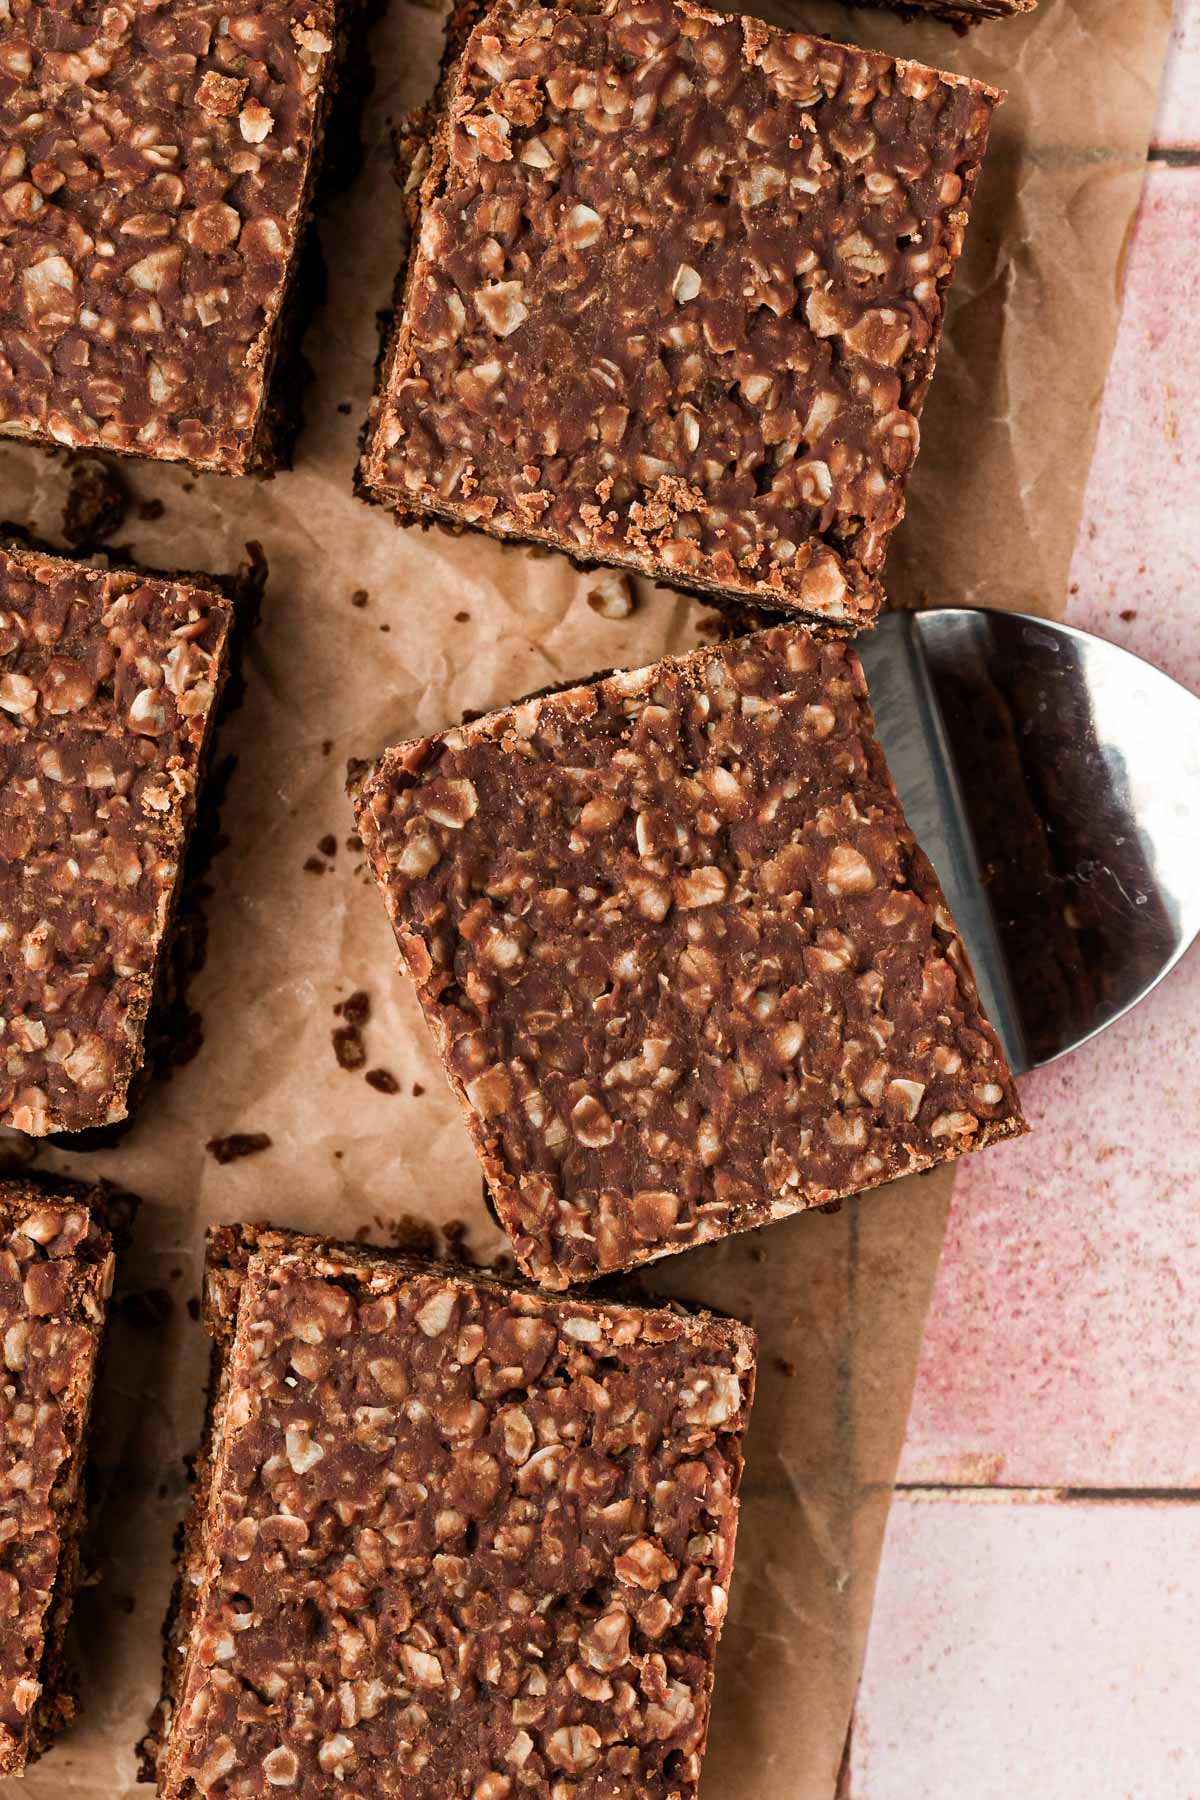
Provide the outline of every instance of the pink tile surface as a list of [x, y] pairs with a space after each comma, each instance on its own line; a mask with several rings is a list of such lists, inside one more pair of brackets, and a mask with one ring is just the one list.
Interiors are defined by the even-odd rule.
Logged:
[[[900, 1480], [1100, 1486], [1200, 1486], [1200, 1033], [1200, 951], [1194, 949], [1176, 973], [1131, 1016], [1072, 1057], [1027, 1079], [1022, 1090], [1035, 1132], [1029, 1139], [971, 1161], [960, 1174], [920, 1367]], [[1129, 252], [1124, 308], [1089, 485], [1068, 618], [1142, 654], [1200, 692], [1200, 509], [1195, 495], [1200, 459], [1200, 335], [1195, 328], [1195, 296], [1200, 290], [1200, 168], [1150, 165], [1145, 200]]]
[[[1127, 255], [1122, 314], [1107, 383], [1074, 564], [1068, 618], [1152, 660], [1192, 688], [1200, 688], [1200, 504], [1196, 477], [1200, 464], [1200, 334], [1196, 326], [1196, 297], [1200, 289], [1200, 148], [1194, 165], [1148, 164], [1143, 201]], [[1200, 37], [1200, 0], [1193, 8]]]
[[899, 1480], [1120, 1487], [1200, 1486], [1200, 1218], [1197, 1207], [1194, 1128], [1178, 1138], [1172, 1131], [1195, 1107], [1195, 1076], [1186, 1056], [1200, 1057], [1200, 968], [1194, 956], [1137, 1020], [1121, 1026], [1026, 1084], [1026, 1103], [1036, 1134], [959, 1181], [926, 1335]]
[[899, 1496], [892, 1509], [868, 1656], [850, 1744], [847, 1800], [1195, 1800], [1200, 1794], [1200, 1738], [1196, 1723], [1196, 1619], [1200, 1606], [1200, 1504], [1047, 1503]]
[[[899, 1492], [893, 1502], [846, 1774], [848, 1800], [1200, 1800], [1200, 1722], [1196, 1699], [1196, 1620], [1200, 1613], [1200, 1013], [1200, 948], [1159, 991], [1094, 1043], [1022, 1084], [1035, 1134], [961, 1170], [926, 1335], [900, 1481], [959, 1484], [957, 1493], [926, 1486]], [[1074, 565], [1068, 618], [1145, 656], [1200, 692], [1200, 336], [1194, 323], [1200, 284], [1200, 0], [1180, 0], [1142, 210], [1128, 250], [1124, 304]], [[1068, 1496], [1066, 1488], [1193, 1491], [1177, 1499]]]

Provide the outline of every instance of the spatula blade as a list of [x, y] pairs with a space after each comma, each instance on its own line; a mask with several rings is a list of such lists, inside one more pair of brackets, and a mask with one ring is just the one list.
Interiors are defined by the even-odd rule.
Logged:
[[912, 828], [936, 867], [973, 962], [985, 1003], [1016, 1072], [1045, 1063], [1082, 1043], [1128, 1010], [1170, 970], [1200, 930], [1200, 700], [1160, 671], [1116, 645], [1050, 620], [979, 609], [888, 614], [859, 645], [882, 743]]

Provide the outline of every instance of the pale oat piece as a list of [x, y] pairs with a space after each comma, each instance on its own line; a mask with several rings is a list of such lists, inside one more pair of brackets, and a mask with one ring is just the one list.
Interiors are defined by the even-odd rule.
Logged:
[[37, 1136], [113, 1123], [127, 1116], [130, 1086], [141, 1065], [143, 1032], [162, 955], [216, 699], [226, 665], [231, 608], [224, 596], [184, 581], [95, 568], [12, 546], [0, 548], [0, 1123]]
[[165, 1695], [144, 1750], [164, 1800], [216, 1800], [235, 1793], [431, 1800], [694, 1800], [707, 1731], [714, 1658], [733, 1564], [741, 1449], [754, 1383], [754, 1334], [738, 1323], [615, 1302], [558, 1300], [447, 1267], [257, 1227], [222, 1227], [210, 1236], [205, 1318], [217, 1342], [218, 1380], [168, 1635]]
[[235, 8], [213, 0], [0, 0], [0, 430], [46, 442], [164, 458], [231, 473], [270, 467], [277, 456], [268, 390], [311, 200], [343, 6], [324, 0], [252, 0]]
[[74, 1717], [75, 1703], [62, 1667], [62, 1641], [79, 1579], [79, 1539], [85, 1523], [83, 1484], [86, 1438], [113, 1269], [113, 1257], [100, 1191], [70, 1184], [5, 1181], [0, 1186], [0, 1496], [0, 1776], [19, 1774]]
[[358, 794], [359, 829], [500, 1214], [524, 1270], [549, 1287], [585, 1280], [871, 1187], [1024, 1130], [1015, 1088], [936, 878], [908, 828], [876, 740], [857, 655], [785, 626], [540, 699], [387, 752]]
[[[619, 564], [726, 599], [759, 601], [844, 628], [871, 620], [881, 604], [880, 571], [918, 445], [918, 425], [997, 92], [961, 77], [703, 10], [683, 0], [503, 0], [477, 22], [448, 78], [411, 172], [414, 248], [367, 430], [361, 478], [370, 497], [393, 505], [404, 522], [443, 521], [553, 545], [580, 560]], [[458, 7], [448, 28], [456, 48], [466, 21]]]

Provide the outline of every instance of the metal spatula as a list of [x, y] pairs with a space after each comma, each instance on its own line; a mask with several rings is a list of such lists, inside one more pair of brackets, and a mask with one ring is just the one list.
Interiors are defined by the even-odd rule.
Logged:
[[880, 737], [912, 828], [934, 864], [973, 961], [983, 999], [1016, 1073], [1041, 1065], [1084, 1042], [1127, 1011], [1174, 966], [1200, 930], [1200, 699], [1140, 658], [1084, 632], [1044, 619], [984, 610], [947, 609], [917, 614], [891, 613], [859, 645]]

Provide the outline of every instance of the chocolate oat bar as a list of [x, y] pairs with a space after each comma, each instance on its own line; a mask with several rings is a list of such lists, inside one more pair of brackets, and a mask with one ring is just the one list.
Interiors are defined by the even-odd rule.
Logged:
[[0, 1729], [0, 1776], [19, 1774], [73, 1718], [76, 1705], [63, 1669], [63, 1638], [80, 1577], [79, 1542], [84, 1524], [83, 1478], [87, 1432], [114, 1264], [101, 1191], [63, 1182], [44, 1184], [24, 1180], [0, 1182], [0, 1327], [4, 1372], [0, 1388]]
[[405, 959], [521, 1266], [546, 1286], [565, 1286], [766, 1222], [929, 1166], [1025, 1129], [1016, 1091], [933, 870], [908, 829], [873, 729], [860, 661], [842, 641], [819, 643], [801, 626], [781, 627], [546, 697], [386, 752], [358, 793], [359, 825]]
[[231, 605], [222, 595], [187, 581], [92, 567], [10, 545], [0, 547], [0, 1123], [37, 1136], [110, 1124], [127, 1116], [131, 1083], [141, 1066], [146, 1019], [162, 958], [216, 697], [226, 665]]
[[208, 1447], [200, 1460], [167, 1639], [166, 1692], [144, 1750], [164, 1800], [212, 1800], [235, 1792], [357, 1795], [360, 1800], [558, 1800], [694, 1800], [707, 1731], [714, 1659], [733, 1563], [742, 1445], [754, 1382], [754, 1334], [735, 1322], [614, 1302], [556, 1299], [453, 1268], [259, 1227], [221, 1227], [210, 1236], [205, 1317], [218, 1351]]
[[577, 559], [622, 565], [726, 600], [753, 601], [847, 627], [872, 620], [882, 601], [877, 577], [900, 516], [944, 313], [997, 92], [974, 81], [671, 0], [502, 0], [470, 31], [414, 163], [414, 246], [368, 426], [361, 477], [369, 497], [392, 504], [404, 522], [440, 520], [555, 546]]
[[260, 0], [236, 10], [214, 0], [11, 0], [0, 45], [0, 430], [50, 443], [184, 461], [195, 467], [235, 474], [272, 467], [279, 446], [268, 391], [310, 206], [343, 6], [330, 0]]

